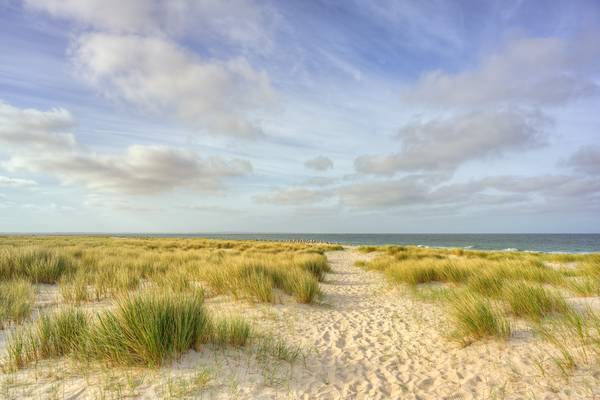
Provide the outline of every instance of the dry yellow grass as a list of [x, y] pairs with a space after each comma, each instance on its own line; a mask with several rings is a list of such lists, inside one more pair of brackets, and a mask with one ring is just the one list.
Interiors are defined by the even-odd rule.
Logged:
[[[439, 301], [447, 305], [450, 318], [455, 328], [452, 336], [464, 343], [491, 337], [505, 339], [511, 335], [511, 320], [523, 322], [542, 339], [553, 345], [556, 350], [552, 358], [563, 372], [575, 367], [577, 359], [590, 363], [600, 362], [600, 314], [594, 309], [577, 310], [568, 302], [567, 297], [599, 296], [600, 292], [600, 254], [551, 254], [516, 252], [472, 251], [460, 249], [436, 249], [405, 246], [385, 246], [377, 248], [371, 246], [359, 248], [359, 252], [378, 253], [372, 261], [358, 265], [363, 268], [383, 272], [392, 284], [409, 286], [418, 298]], [[431, 282], [442, 286], [433, 291], [430, 286]], [[575, 354], [586, 355], [578, 358]]]
[[[275, 303], [285, 295], [300, 303], [313, 303], [321, 297], [320, 282], [330, 270], [324, 251], [341, 248], [335, 245], [249, 241], [230, 241], [203, 239], [183, 239], [55, 236], [51, 237], [3, 237], [0, 246], [0, 328], [7, 323], [21, 324], [27, 321], [34, 305], [34, 290], [42, 284], [56, 285], [64, 308], [59, 304], [58, 312], [41, 309], [39, 317], [12, 332], [7, 345], [8, 354], [4, 356], [5, 365], [14, 369], [23, 368], [42, 359], [69, 356], [88, 362], [96, 360], [112, 364], [156, 367], [192, 348], [200, 349], [200, 344], [209, 343], [239, 347], [251, 339], [252, 327], [242, 318], [208, 313], [203, 306], [205, 296], [229, 295], [233, 298], [256, 302]], [[85, 304], [107, 300], [109, 305], [98, 312], [88, 312]], [[283, 349], [281, 340], [273, 339]]]

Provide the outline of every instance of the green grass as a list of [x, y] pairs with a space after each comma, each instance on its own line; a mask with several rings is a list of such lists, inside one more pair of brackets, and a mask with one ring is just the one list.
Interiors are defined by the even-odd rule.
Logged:
[[442, 276], [440, 273], [440, 269], [428, 260], [420, 260], [409, 263], [407, 262], [402, 262], [392, 265], [385, 271], [392, 281], [399, 283], [405, 283], [410, 285], [414, 285], [442, 280]]
[[67, 303], [77, 305], [83, 302], [89, 301], [92, 297], [90, 292], [88, 289], [88, 284], [84, 275], [82, 274], [76, 274], [70, 279], [63, 278], [59, 283], [59, 291], [63, 300]]
[[116, 310], [100, 314], [90, 332], [87, 352], [94, 358], [118, 365], [141, 365], [151, 367], [156, 367], [192, 348], [199, 348], [201, 343], [206, 342], [210, 326], [209, 318], [204, 308], [202, 297], [195, 294], [176, 296], [159, 293], [152, 293], [136, 296], [127, 296], [120, 301]]
[[467, 344], [474, 340], [478, 340], [486, 338], [498, 338], [505, 339], [509, 337], [511, 333], [511, 327], [508, 321], [501, 313], [497, 311], [489, 300], [479, 295], [466, 291], [454, 296], [450, 301], [450, 311], [451, 317], [454, 321], [455, 331], [452, 336], [465, 344]]
[[556, 291], [545, 288], [542, 286], [524, 282], [514, 282], [505, 288], [503, 296], [509, 306], [512, 313], [516, 316], [536, 321], [554, 314], [563, 314], [570, 310], [565, 300]]
[[51, 284], [55, 283], [65, 274], [72, 273], [75, 267], [71, 259], [53, 250], [33, 247], [25, 247], [23, 248], [6, 248], [0, 251], [0, 280], [8, 280], [18, 278], [25, 279], [32, 283], [44, 283]]
[[89, 361], [98, 361], [111, 365], [127, 366], [158, 367], [191, 349], [201, 350], [203, 345], [209, 343], [238, 347], [245, 346], [251, 335], [250, 325], [240, 317], [222, 318], [215, 324], [204, 308], [202, 296], [195, 293], [179, 294], [151, 291], [140, 295], [123, 297], [118, 303], [116, 309], [100, 313], [91, 318], [80, 310], [70, 309], [54, 314], [43, 315], [33, 325], [21, 328], [13, 333], [8, 344], [8, 367], [15, 369], [23, 368], [33, 362], [45, 359], [71, 355], [75, 358]]
[[292, 270], [286, 274], [283, 288], [287, 293], [291, 293], [297, 302], [307, 304], [313, 303], [322, 297], [322, 293], [318, 281], [313, 275], [305, 273], [304, 271]]
[[356, 249], [360, 252], [363, 253], [369, 253], [378, 251], [382, 248], [375, 246], [360, 246]]
[[479, 293], [481, 295], [488, 297], [495, 297], [499, 296], [502, 292], [504, 284], [504, 279], [495, 274], [482, 271], [478, 274], [472, 274], [469, 278], [467, 282], [467, 286], [471, 291]]
[[15, 331], [10, 338], [7, 345], [8, 365], [10, 369], [22, 369], [30, 363], [49, 358], [72, 354], [80, 350], [88, 335], [88, 319], [85, 313], [79, 310], [69, 308], [58, 313], [42, 315], [33, 325], [24, 327]]
[[300, 262], [296, 260], [283, 260], [263, 258], [243, 258], [237, 263], [226, 265], [217, 264], [204, 267], [198, 270], [200, 279], [204, 281], [218, 294], [231, 293], [235, 298], [251, 300], [266, 303], [275, 303], [277, 299], [274, 290], [278, 289], [291, 296], [301, 303], [312, 303], [318, 300], [321, 295], [318, 276], [330, 268], [326, 264], [303, 257]]
[[295, 260], [296, 265], [302, 269], [310, 273], [320, 282], [324, 280], [326, 273], [330, 273], [332, 271], [325, 256], [320, 255], [318, 256], [309, 256], [301, 257]]
[[304, 353], [301, 347], [288, 345], [285, 341], [270, 334], [261, 336], [257, 341], [256, 350], [257, 357], [262, 361], [266, 362], [271, 358], [292, 363], [296, 362], [299, 358], [304, 356]]
[[210, 341], [215, 344], [221, 346], [229, 345], [235, 347], [242, 347], [247, 343], [251, 336], [252, 330], [249, 324], [242, 318], [238, 316], [234, 316], [232, 317], [222, 318], [214, 324], [212, 334], [210, 337]]
[[30, 316], [35, 300], [35, 292], [31, 283], [21, 279], [4, 282], [0, 282], [0, 327], [2, 329], [7, 322], [20, 323]]
[[569, 280], [565, 285], [567, 288], [577, 295], [586, 297], [599, 296], [600, 294], [600, 277], [581, 276]]

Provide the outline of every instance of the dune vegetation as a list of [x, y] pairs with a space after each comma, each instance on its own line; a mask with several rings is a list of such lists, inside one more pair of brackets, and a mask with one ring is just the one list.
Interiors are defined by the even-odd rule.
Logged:
[[[0, 358], [4, 372], [17, 371], [50, 359], [68, 359], [75, 363], [155, 369], [178, 359], [191, 349], [198, 352], [229, 348], [234, 349], [252, 346], [258, 357], [271, 357], [292, 362], [303, 352], [271, 334], [264, 334], [243, 316], [211, 310], [206, 305], [206, 299], [223, 296], [234, 302], [275, 304], [285, 302], [308, 304], [319, 302], [322, 296], [320, 285], [330, 268], [323, 252], [342, 248], [333, 245], [254, 241], [232, 241], [201, 239], [183, 239], [55, 236], [51, 237], [2, 237], [0, 243], [0, 328], [5, 331], [6, 345]], [[57, 300], [48, 304], [36, 304], [42, 293], [54, 292]]]
[[474, 251], [459, 249], [436, 249], [407, 246], [362, 246], [358, 250], [364, 253], [376, 253], [370, 262], [358, 262], [358, 266], [368, 270], [379, 271], [385, 275], [391, 284], [407, 287], [417, 298], [439, 302], [448, 308], [448, 315], [454, 330], [449, 336], [465, 345], [486, 338], [508, 339], [517, 329], [528, 329], [555, 346], [556, 352], [552, 358], [556, 364], [574, 366], [576, 362], [573, 352], [585, 354], [578, 362], [589, 361], [591, 353], [600, 356], [600, 318], [597, 310], [586, 305], [585, 297], [600, 297], [600, 254], [552, 254], [528, 252]]

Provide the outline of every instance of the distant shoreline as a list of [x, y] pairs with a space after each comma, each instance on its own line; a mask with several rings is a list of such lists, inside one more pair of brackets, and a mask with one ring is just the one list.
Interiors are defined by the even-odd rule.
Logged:
[[81, 236], [126, 237], [186, 238], [206, 238], [232, 240], [256, 240], [313, 243], [326, 243], [357, 246], [409, 245], [436, 248], [459, 248], [467, 250], [488, 251], [513, 251], [578, 254], [596, 252], [600, 252], [600, 234], [587, 234], [583, 233], [573, 234], [436, 234], [330, 234], [282, 233], [78, 233], [6, 233], [1, 236]]

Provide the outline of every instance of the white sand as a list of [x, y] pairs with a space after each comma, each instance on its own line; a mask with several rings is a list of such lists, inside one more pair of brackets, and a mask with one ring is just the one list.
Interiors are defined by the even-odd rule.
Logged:
[[[122, 393], [141, 398], [154, 398], [165, 391], [172, 380], [190, 376], [200, 368], [209, 368], [214, 378], [207, 388], [194, 394], [194, 398], [239, 399], [476, 399], [590, 399], [600, 394], [597, 376], [586, 370], [577, 371], [568, 381], [555, 374], [544, 375], [538, 366], [544, 350], [527, 330], [518, 331], [508, 343], [482, 342], [463, 348], [451, 343], [442, 335], [450, 329], [442, 305], [416, 300], [396, 289], [389, 289], [382, 274], [362, 270], [353, 266], [354, 261], [370, 257], [353, 251], [328, 253], [334, 271], [323, 285], [326, 305], [306, 306], [287, 301], [275, 306], [242, 304], [223, 298], [209, 299], [209, 308], [235, 310], [254, 320], [255, 324], [285, 339], [288, 343], [301, 345], [308, 353], [305, 362], [299, 361], [292, 367], [284, 363], [259, 362], [250, 350], [189, 352], [180, 362], [156, 372], [138, 372], [142, 383]], [[84, 379], [76, 373], [60, 373], [61, 363], [51, 362], [55, 374], [47, 379], [39, 371], [50, 367], [38, 366], [35, 372], [21, 372], [11, 377], [6, 392], [17, 398], [42, 398], [53, 389], [63, 395], [57, 398], [98, 398], [98, 385], [107, 385], [106, 372], [89, 372]]]

